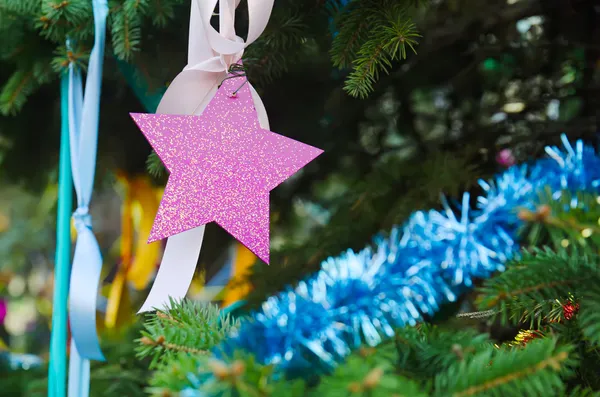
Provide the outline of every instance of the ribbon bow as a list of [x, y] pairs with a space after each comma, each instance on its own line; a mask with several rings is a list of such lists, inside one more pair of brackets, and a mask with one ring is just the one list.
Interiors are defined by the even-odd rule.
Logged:
[[99, 110], [106, 23], [108, 8], [106, 0], [92, 0], [94, 20], [95, 39], [89, 62], [84, 98], [81, 73], [72, 62], [69, 66], [69, 90], [68, 95], [71, 166], [78, 206], [72, 217], [77, 231], [77, 235], [69, 291], [69, 319], [72, 336], [69, 369], [69, 383], [68, 392], [70, 397], [85, 397], [89, 395], [90, 360], [105, 360], [100, 348], [96, 327], [96, 304], [102, 264], [102, 258], [98, 243], [92, 231], [92, 223], [89, 208], [94, 182], [99, 116]]
[[[209, 0], [201, 3], [197, 1], [193, 2], [197, 6], [192, 8], [192, 22], [199, 18], [198, 24], [192, 24], [190, 29], [190, 50], [189, 63], [184, 70], [200, 70], [218, 72], [227, 71], [231, 65], [241, 59], [244, 49], [258, 38], [267, 25], [274, 1], [248, 0], [249, 18], [249, 28], [246, 42], [240, 37], [235, 35], [234, 25], [235, 11], [241, 0], [223, 0], [219, 2], [220, 33], [209, 24], [212, 14], [218, 0]], [[204, 29], [205, 35], [193, 34], [192, 29]], [[212, 57], [205, 59], [204, 58], [212, 52]]]
[[[200, 114], [233, 64], [238, 63], [242, 57], [245, 48], [255, 41], [264, 30], [268, 22], [273, 5], [274, 0], [248, 0], [249, 22], [248, 35], [246, 41], [234, 33], [235, 11], [241, 0], [192, 0], [190, 23], [188, 51], [188, 64], [178, 76], [173, 80], [158, 106], [157, 113], [168, 114]], [[220, 32], [210, 25], [210, 21], [217, 2], [219, 2], [219, 20]], [[251, 87], [255, 102], [263, 106], [258, 95]], [[269, 128], [267, 123], [264, 127]]]
[[81, 207], [78, 207], [72, 216], [74, 223], [75, 228], [78, 234], [83, 233], [83, 228], [87, 228], [91, 230], [92, 228], [92, 221], [91, 216], [89, 213], [89, 209], [86, 205]]
[[[201, 114], [204, 109], [229, 71], [231, 66], [239, 62], [245, 48], [257, 39], [266, 27], [275, 0], [248, 0], [249, 18], [248, 36], [246, 41], [235, 35], [234, 23], [235, 19], [235, 10], [241, 0], [219, 0], [219, 32], [211, 26], [210, 20], [218, 0], [192, 0], [190, 23], [190, 35], [188, 49], [188, 64], [184, 69], [173, 81], [164, 95], [157, 109], [157, 113], [168, 114]], [[147, 298], [139, 312], [149, 311], [167, 306], [170, 298], [180, 300], [185, 296], [192, 280], [200, 253], [205, 227], [201, 226], [168, 238], [158, 273]], [[261, 128], [269, 129], [269, 123], [265, 108], [254, 88], [250, 86]]]

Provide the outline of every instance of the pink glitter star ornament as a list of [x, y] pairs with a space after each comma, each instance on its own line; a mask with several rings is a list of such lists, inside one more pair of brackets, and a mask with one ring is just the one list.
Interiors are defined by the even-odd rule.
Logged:
[[169, 179], [150, 234], [149, 242], [160, 240], [214, 221], [227, 231], [265, 262], [269, 263], [270, 242], [269, 235], [269, 192], [321, 154], [321, 150], [261, 128], [248, 84], [244, 84], [245, 77], [226, 78], [201, 116], [154, 114], [130, 114], [170, 173]]

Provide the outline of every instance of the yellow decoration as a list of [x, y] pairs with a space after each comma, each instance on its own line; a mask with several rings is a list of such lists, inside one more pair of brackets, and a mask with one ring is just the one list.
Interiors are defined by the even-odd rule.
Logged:
[[203, 291], [206, 280], [205, 279], [205, 272], [203, 271], [199, 271], [201, 272], [195, 274], [190, 284], [189, 291], [190, 296], [199, 295]]
[[120, 262], [109, 292], [105, 317], [105, 328], [114, 328], [118, 325], [128, 321], [132, 315], [132, 311], [127, 282], [131, 283], [135, 289], [140, 290], [146, 287], [156, 267], [160, 249], [160, 244], [147, 244], [147, 240], [159, 202], [155, 191], [147, 177], [138, 177], [131, 180], [120, 172], [118, 179], [123, 188], [125, 195], [122, 207], [122, 219], [120, 243]]
[[520, 330], [516, 336], [514, 341], [509, 344], [515, 346], [524, 346], [532, 340], [545, 337], [541, 331], [533, 330]]
[[119, 271], [110, 286], [109, 297], [108, 297], [104, 323], [107, 329], [113, 329], [128, 323], [133, 319], [133, 310], [131, 301], [129, 295], [129, 291], [126, 284], [125, 273], [120, 271], [125, 267], [120, 265]]
[[225, 296], [223, 300], [223, 306], [225, 307], [243, 299], [250, 291], [250, 284], [244, 281], [248, 275], [251, 267], [257, 260], [256, 256], [242, 244], [236, 241], [233, 265], [233, 276], [225, 292]]
[[145, 177], [141, 177], [133, 180], [131, 184], [132, 195], [132, 199], [139, 215], [137, 225], [137, 240], [135, 244], [135, 254], [126, 278], [133, 284], [134, 288], [141, 290], [147, 286], [156, 268], [161, 247], [160, 243], [147, 244], [147, 240], [153, 225], [155, 215], [158, 209], [159, 203], [155, 190], [151, 185], [149, 179]]
[[74, 221], [71, 217], [71, 226], [70, 230], [71, 238], [72, 243], [74, 243], [76, 241], [77, 233], [74, 222]]
[[220, 301], [223, 306], [227, 306], [244, 298], [250, 290], [250, 284], [245, 281], [251, 267], [257, 259], [255, 255], [239, 242], [233, 242], [228, 249], [228, 256], [225, 260], [225, 263], [217, 263], [217, 265], [231, 266], [231, 277], [224, 284], [206, 285], [206, 275], [204, 270], [197, 272], [192, 280], [188, 293], [191, 299], [198, 300], [206, 302], [211, 301]]
[[0, 233], [1, 233], [7, 230], [10, 226], [10, 219], [8, 215], [3, 213], [0, 213]]
[[126, 282], [127, 267], [131, 260], [131, 247], [133, 235], [133, 229], [131, 211], [131, 190], [127, 179], [123, 176], [119, 176], [118, 179], [124, 186], [125, 196], [122, 206], [121, 226], [120, 249], [121, 253], [117, 273], [111, 285], [106, 307], [105, 320], [105, 327], [111, 329], [117, 325], [117, 318], [122, 301], [123, 291], [127, 289]]

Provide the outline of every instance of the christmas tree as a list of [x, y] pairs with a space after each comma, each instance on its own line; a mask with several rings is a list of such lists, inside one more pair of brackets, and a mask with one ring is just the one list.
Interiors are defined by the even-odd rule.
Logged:
[[[174, 302], [174, 307], [139, 320], [144, 327], [105, 339], [105, 343], [129, 341], [92, 370], [92, 391], [94, 395], [140, 394], [196, 396], [357, 396], [594, 395], [599, 392], [597, 359], [600, 330], [595, 306], [600, 304], [598, 257], [600, 159], [595, 153], [598, 107], [600, 13], [594, 0], [436, 1], [390, 0], [277, 1], [266, 32], [243, 55], [248, 78], [260, 91], [275, 131], [324, 149], [327, 154], [304, 169], [301, 174], [272, 193], [272, 264], [256, 263], [245, 280], [252, 290], [233, 314], [190, 301]], [[0, 0], [1, 63], [0, 180], [35, 195], [55, 180], [58, 148], [58, 78], [72, 61], [84, 68], [91, 48], [93, 27], [89, 0]], [[165, 170], [128, 117], [129, 112], [152, 111], [165, 88], [185, 63], [189, 2], [180, 0], [109, 0], [109, 34], [101, 111], [98, 185], [111, 186], [116, 169], [131, 175], [150, 173], [157, 185], [165, 184]], [[9, 228], [2, 232], [2, 255], [24, 273], [28, 267], [19, 250], [25, 235], [23, 228]], [[213, 263], [231, 239], [214, 226], [206, 230], [214, 248], [202, 251], [201, 264]], [[7, 377], [11, 388], [33, 396], [27, 370], [21, 383], [12, 371]], [[241, 26], [248, 23], [243, 6], [236, 19]], [[43, 252], [53, 245], [49, 244], [31, 248]], [[67, 37], [76, 45], [66, 48]]]

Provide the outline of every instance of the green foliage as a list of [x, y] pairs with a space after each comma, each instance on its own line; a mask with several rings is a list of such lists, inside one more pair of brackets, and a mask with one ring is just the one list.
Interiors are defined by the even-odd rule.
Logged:
[[139, 340], [138, 353], [140, 357], [152, 357], [151, 367], [155, 368], [161, 364], [168, 363], [181, 355], [205, 355], [233, 329], [237, 327], [238, 321], [233, 319], [228, 315], [222, 316], [217, 306], [206, 306], [201, 303], [188, 301], [180, 302], [171, 300], [170, 308], [166, 310], [159, 310], [155, 315], [151, 315], [144, 325], [142, 336]]
[[190, 374], [196, 373], [199, 367], [198, 362], [199, 358], [188, 354], [179, 353], [173, 356], [174, 357], [170, 362], [157, 365], [153, 373], [148, 382], [149, 384], [145, 391], [154, 396], [169, 396], [171, 391], [174, 395], [181, 390], [193, 386], [190, 381]]
[[123, 3], [115, 1], [111, 3], [113, 9], [110, 20], [112, 31], [112, 42], [113, 50], [119, 59], [130, 61], [134, 51], [138, 51], [142, 39], [141, 32], [141, 12], [144, 8], [137, 5], [144, 2], [136, 1], [127, 1]]
[[600, 396], [600, 392], [591, 390], [592, 389], [577, 387], [571, 391], [567, 393], [562, 394], [562, 396], [567, 397], [596, 397]]
[[238, 326], [238, 321], [233, 319], [228, 315], [222, 315], [216, 306], [208, 306], [198, 302], [187, 301], [179, 302], [171, 300], [169, 310], [159, 310], [154, 314], [150, 314], [144, 323], [144, 329], [141, 333], [142, 337], [137, 340], [138, 345], [136, 350], [139, 357], [151, 357], [150, 368], [155, 370], [149, 381], [148, 392], [154, 395], [163, 396], [165, 391], [178, 391], [191, 386], [189, 374], [196, 373], [200, 364], [211, 357], [210, 350], [222, 340], [231, 331]]
[[566, 303], [571, 295], [578, 297], [590, 286], [599, 281], [598, 257], [571, 251], [563, 250], [556, 252], [549, 250], [534, 249], [530, 252], [523, 252], [522, 257], [509, 264], [506, 272], [486, 281], [480, 290], [479, 307], [483, 310], [494, 309], [504, 323], [512, 323], [529, 322], [531, 326], [537, 326], [551, 318], [556, 300]]
[[429, 379], [444, 371], [448, 370], [451, 366], [469, 357], [483, 349], [487, 349], [493, 345], [487, 334], [481, 334], [471, 329], [453, 330], [422, 324], [422, 325], [398, 330], [394, 345], [399, 357], [397, 365], [403, 373], [407, 373], [424, 380]]
[[275, 79], [281, 77], [283, 73], [287, 72], [289, 65], [297, 61], [303, 53], [307, 57], [308, 26], [304, 19], [305, 15], [293, 9], [284, 8], [280, 10], [275, 9], [267, 27], [263, 33], [244, 53], [243, 60], [250, 80], [255, 84], [262, 86], [270, 83]]
[[339, 395], [373, 397], [385, 397], [398, 395], [416, 397], [423, 397], [429, 395], [419, 383], [396, 373], [394, 362], [372, 353], [368, 350], [364, 350], [353, 355], [330, 376], [324, 377], [316, 389], [312, 392], [310, 396], [334, 396]]
[[347, 78], [344, 89], [352, 96], [364, 98], [374, 90], [374, 84], [378, 80], [380, 73], [389, 73], [394, 61], [406, 59], [407, 53], [407, 48], [416, 53], [417, 40], [421, 36], [417, 33], [415, 24], [411, 20], [409, 14], [414, 2], [391, 0], [370, 0], [366, 1], [353, 1], [343, 10], [338, 9], [335, 24], [339, 31], [332, 44], [331, 54], [334, 65], [340, 68], [352, 67], [352, 71]]
[[600, 284], [589, 282], [585, 290], [580, 304], [581, 308], [580, 315], [578, 316], [578, 320], [584, 334], [590, 341], [600, 347]]
[[79, 0], [66, 1], [60, 0], [44, 0], [39, 2], [40, 6], [35, 12], [42, 15], [36, 18], [36, 27], [44, 37], [56, 43], [64, 44], [67, 38], [74, 41], [79, 41], [88, 39], [94, 30], [91, 1]]
[[[106, 358], [106, 362], [91, 362], [91, 380], [90, 397], [112, 397], [116, 396], [139, 397], [146, 396], [145, 389], [150, 372], [148, 369], [149, 361], [140, 359], [135, 355], [136, 344], [132, 341], [140, 331], [139, 327], [135, 326], [102, 339], [102, 348]], [[48, 367], [44, 366], [22, 370], [11, 370], [0, 363], [0, 388], [2, 395], [18, 397], [43, 397], [48, 395], [47, 386]]]
[[35, 254], [45, 259], [51, 257], [54, 250], [52, 243], [54, 239], [54, 223], [53, 212], [55, 208], [57, 196], [56, 185], [50, 185], [41, 195], [37, 195], [20, 188], [12, 187], [4, 187], [0, 189], [0, 216], [6, 222], [8, 227], [0, 231], [0, 256], [3, 260], [0, 264], [0, 271], [25, 275], [35, 266], [31, 260], [30, 255]]
[[197, 390], [204, 395], [215, 396], [225, 395], [251, 397], [276, 397], [280, 396], [299, 397], [305, 396], [306, 385], [301, 380], [289, 381], [275, 376], [274, 367], [259, 364], [250, 356], [241, 353], [237, 353], [225, 362], [203, 357], [199, 363], [195, 378], [202, 381]]
[[103, 348], [107, 358], [107, 362], [96, 362], [92, 363], [91, 375], [91, 396], [105, 397], [114, 396], [141, 397], [146, 395], [144, 391], [150, 375], [149, 366], [149, 360], [142, 360], [136, 355], [137, 345], [134, 340], [141, 330], [139, 324], [134, 325], [134, 326], [112, 335], [105, 335], [104, 339]]
[[148, 157], [146, 163], [147, 169], [149, 174], [156, 178], [160, 178], [165, 174], [166, 170], [162, 162], [156, 153], [156, 152], [152, 151]]
[[593, 254], [599, 252], [600, 244], [600, 230], [598, 222], [600, 218], [600, 205], [597, 195], [583, 192], [573, 194], [567, 191], [563, 192], [558, 200], [553, 199], [551, 193], [547, 191], [540, 195], [540, 208], [547, 207], [548, 213], [527, 225], [522, 232], [529, 244], [535, 246], [546, 244], [552, 246], [555, 250], [570, 246], [575, 246], [579, 249]]
[[22, 108], [27, 98], [38, 86], [38, 82], [34, 78], [33, 70], [17, 70], [7, 81], [0, 94], [0, 112], [5, 115], [14, 114]]
[[42, 397], [46, 395], [45, 376], [46, 367], [37, 367], [25, 369], [21, 368], [16, 369], [11, 366], [5, 352], [0, 355], [0, 390], [6, 395], [17, 397]]
[[280, 378], [276, 379], [273, 366], [267, 366], [258, 364], [253, 357], [240, 353], [236, 353], [225, 362], [203, 355], [195, 355], [191, 354], [181, 355], [170, 363], [165, 362], [159, 366], [150, 380], [150, 386], [147, 390], [151, 395], [159, 397], [167, 395], [176, 395], [179, 391], [187, 389], [197, 390], [201, 395], [214, 396], [230, 395], [235, 396], [262, 397], [276, 397], [281, 396], [298, 397], [305, 396], [306, 386], [303, 381], [289, 381]]
[[[57, 73], [64, 72], [70, 63], [74, 62], [81, 67], [86, 65], [92, 46], [92, 39], [94, 27], [91, 0], [0, 0], [0, 34], [4, 38], [0, 48], [0, 60], [4, 62], [2, 68], [11, 67], [12, 74], [3, 86], [0, 95], [0, 112], [4, 115], [13, 115], [19, 112], [29, 97], [43, 85], [53, 81]], [[109, 48], [117, 59], [131, 61], [142, 45], [142, 27], [145, 20], [149, 20], [154, 27], [164, 28], [175, 16], [175, 9], [186, 2], [179, 0], [126, 0], [122, 1], [112, 0], [109, 4], [108, 33], [111, 44]], [[66, 49], [66, 39], [70, 40], [72, 49]]]
[[[318, 383], [286, 380], [275, 375], [273, 366], [258, 365], [252, 357], [239, 352], [225, 362], [216, 360], [206, 356], [186, 356], [168, 366], [162, 365], [152, 380], [151, 395], [161, 396], [187, 389], [195, 390], [197, 395], [214, 397], [223, 395], [257, 397], [262, 396], [288, 396], [292, 397], [343, 396], [369, 397], [400, 396], [491, 396], [514, 395], [530, 396], [553, 395], [576, 395], [576, 389], [567, 394], [566, 380], [572, 376], [576, 367], [576, 356], [568, 345], [558, 345], [555, 338], [547, 338], [527, 344], [524, 348], [497, 347], [486, 341], [486, 336], [471, 332], [465, 332], [452, 342], [452, 330], [426, 328], [412, 331], [412, 341], [400, 347], [404, 339], [401, 335], [395, 343], [386, 343], [376, 348], [364, 348], [353, 354], [330, 375], [322, 377]], [[416, 367], [407, 364], [406, 355], [411, 356], [411, 363], [417, 363]], [[590, 395], [591, 390], [582, 390], [583, 395]], [[418, 357], [425, 357], [425, 362], [419, 364]], [[432, 342], [433, 348], [428, 351], [428, 342]], [[473, 336], [474, 341], [469, 341], [468, 336]], [[434, 368], [426, 368], [429, 363]]]
[[55, 72], [60, 73], [66, 73], [69, 66], [72, 63], [78, 68], [83, 71], [86, 71], [90, 53], [86, 49], [80, 42], [73, 42], [67, 48], [67, 45], [62, 45], [58, 46], [54, 53], [55, 56], [52, 60], [51, 65]]
[[[40, 55], [53, 59], [50, 63], [46, 59], [38, 65], [47, 67], [51, 64], [57, 72], [64, 71], [70, 62], [84, 63], [92, 47], [93, 21], [91, 2], [87, 0], [0, 0], [0, 33], [5, 39], [0, 48], [0, 58], [15, 66], [15, 74], [3, 90], [0, 107], [3, 114], [15, 114], [21, 109], [27, 98], [42, 85], [48, 83], [52, 74], [44, 78], [33, 79], [30, 73], [33, 65], [37, 65]], [[331, 54], [335, 66], [342, 67], [353, 66], [353, 71], [347, 79], [346, 89], [351, 95], [364, 97], [370, 93], [381, 72], [389, 73], [393, 62], [406, 58], [408, 49], [414, 51], [419, 35], [409, 15], [418, 2], [386, 0], [352, 1], [346, 8], [332, 8], [340, 31], [333, 41]], [[249, 47], [244, 56], [250, 78], [259, 86], [269, 83], [287, 71], [289, 66], [303, 59], [313, 59], [318, 53], [324, 27], [322, 9], [309, 2], [304, 3], [286, 2], [284, 6], [274, 8], [268, 27], [258, 40]], [[169, 26], [187, 2], [182, 0], [110, 0], [108, 24], [108, 50], [119, 60], [135, 62], [143, 46], [148, 49], [155, 40], [147, 40]], [[14, 50], [24, 44], [45, 48], [42, 52], [27, 54]], [[63, 48], [68, 39], [83, 50], [67, 51]], [[32, 42], [21, 40], [31, 34]], [[353, 28], [357, 23], [360, 29]]]
[[523, 349], [503, 349], [495, 350], [491, 348], [455, 365], [435, 379], [434, 386], [439, 396], [448, 395], [456, 397], [473, 396], [538, 396], [553, 395], [566, 389], [561, 377], [569, 376], [575, 363], [570, 353], [572, 348], [557, 345], [556, 340], [548, 338], [537, 341], [531, 342]]
[[[386, 371], [379, 372], [380, 382], [374, 390], [391, 392], [385, 388], [393, 384], [397, 391], [402, 389], [409, 396], [427, 395], [438, 396], [521, 395], [525, 396], [542, 395], [531, 391], [537, 389], [548, 395], [551, 390], [564, 390], [564, 385], [560, 377], [569, 375], [573, 360], [569, 357], [570, 347], [556, 347], [556, 340], [546, 339], [537, 344], [533, 343], [522, 349], [497, 349], [490, 343], [485, 343], [485, 335], [470, 334], [476, 338], [474, 343], [469, 343], [466, 333], [461, 336], [452, 343], [451, 330], [430, 330], [431, 334], [426, 336], [432, 345], [424, 342], [413, 351], [417, 356], [429, 354], [431, 359], [415, 368], [405, 367], [401, 372], [404, 376], [393, 375], [393, 378], [386, 379], [386, 374], [394, 374]], [[376, 352], [371, 360], [363, 354], [359, 353], [350, 358], [332, 377], [326, 377], [322, 383], [327, 386], [338, 383], [335, 387], [330, 387], [327, 394], [319, 387], [314, 395], [336, 395], [335, 391], [354, 386], [365, 374], [373, 376], [373, 368], [388, 368], [389, 360], [383, 359]], [[429, 362], [435, 367], [424, 369], [430, 374], [417, 382], [410, 380], [427, 366]], [[420, 331], [424, 337], [429, 331]], [[399, 348], [399, 358], [404, 355]], [[339, 374], [352, 375], [345, 378]], [[438, 348], [445, 344], [444, 350]], [[342, 384], [343, 379], [348, 383]]]

